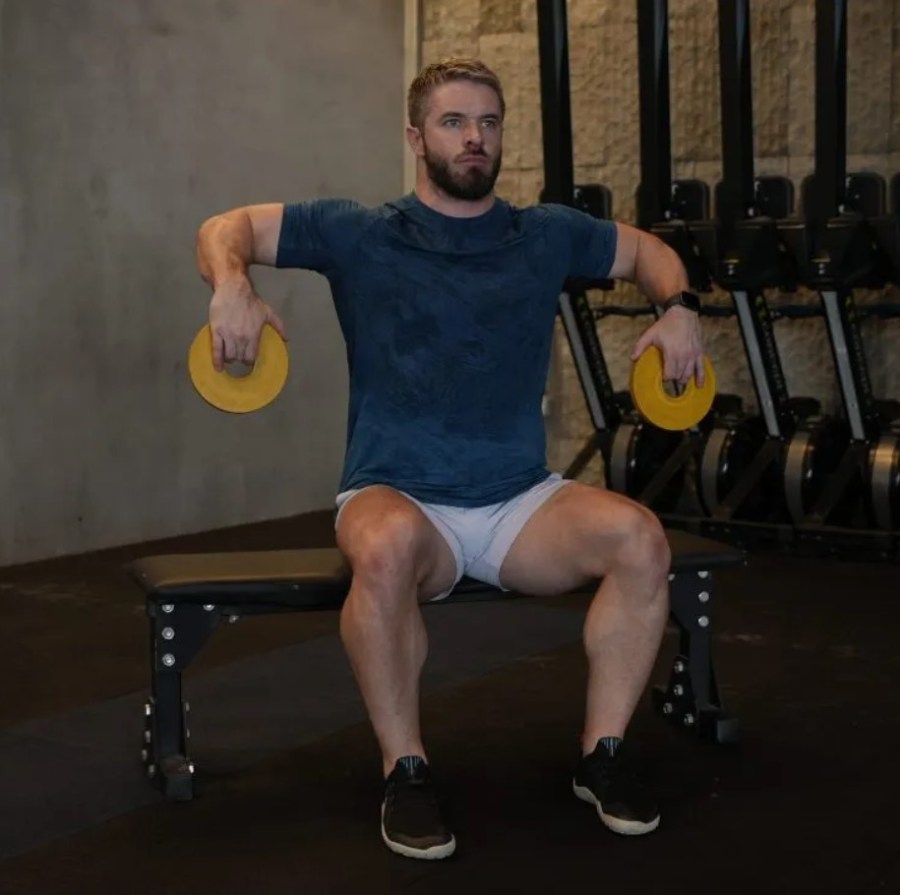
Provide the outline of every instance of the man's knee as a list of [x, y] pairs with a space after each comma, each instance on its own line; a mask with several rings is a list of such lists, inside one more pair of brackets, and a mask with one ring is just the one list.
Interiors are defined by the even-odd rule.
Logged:
[[414, 577], [418, 544], [421, 540], [421, 525], [415, 507], [392, 507], [379, 513], [376, 518], [371, 518], [364, 523], [350, 526], [340, 539], [341, 545], [355, 575], [375, 580], [390, 580], [405, 576]]
[[355, 581], [366, 585], [366, 589], [386, 590], [390, 593], [398, 593], [419, 582], [428, 572], [429, 546], [433, 538], [430, 531], [431, 524], [418, 507], [401, 495], [382, 489], [373, 490], [352, 499], [340, 521], [337, 533], [338, 545], [347, 559]]
[[619, 564], [640, 573], [656, 579], [664, 580], [669, 571], [671, 560], [671, 552], [665, 532], [658, 518], [649, 510], [637, 503], [620, 508], [620, 519], [617, 542], [616, 560]]

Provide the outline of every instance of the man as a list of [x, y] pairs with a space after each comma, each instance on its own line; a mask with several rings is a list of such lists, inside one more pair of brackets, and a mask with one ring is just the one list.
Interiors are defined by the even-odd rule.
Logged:
[[572, 785], [577, 796], [595, 805], [605, 825], [621, 834], [643, 834], [660, 822], [655, 801], [633, 774], [622, 739], [655, 659], [668, 615], [667, 576], [670, 558], [665, 534], [653, 513], [620, 495], [548, 474], [541, 407], [559, 293], [567, 276], [629, 279], [666, 311], [636, 342], [634, 359], [651, 343], [663, 350], [666, 378], [686, 382], [693, 374], [702, 382], [701, 343], [697, 314], [683, 305], [688, 278], [677, 256], [655, 237], [623, 224], [600, 221], [563, 206], [512, 207], [493, 194], [501, 160], [504, 102], [501, 84], [492, 71], [476, 60], [451, 60], [422, 70], [409, 89], [407, 140], [418, 161], [415, 193], [372, 210], [340, 199], [241, 208], [208, 220], [198, 234], [198, 269], [214, 291], [209, 311], [215, 367], [231, 361], [253, 363], [264, 323], [285, 334], [281, 319], [255, 292], [247, 271], [252, 263], [317, 270], [329, 279], [347, 348], [350, 382], [347, 453], [337, 502], [336, 539], [352, 570], [352, 584], [340, 618], [341, 635], [380, 746], [386, 783], [382, 812], [382, 838], [393, 851], [415, 858], [444, 858], [455, 850], [455, 839], [441, 818], [419, 724], [419, 678], [428, 648], [419, 603], [449, 594], [463, 573], [507, 589], [538, 595], [561, 594], [593, 579], [603, 579], [583, 625], [589, 669], [582, 751]]

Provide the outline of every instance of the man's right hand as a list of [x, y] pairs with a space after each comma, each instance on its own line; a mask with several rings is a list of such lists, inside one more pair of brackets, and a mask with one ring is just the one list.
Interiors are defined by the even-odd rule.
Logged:
[[209, 307], [209, 322], [212, 335], [212, 347], [213, 365], [217, 371], [222, 371], [225, 364], [237, 361], [252, 366], [256, 360], [262, 329], [266, 323], [271, 324], [283, 339], [287, 340], [284, 324], [272, 308], [257, 295], [248, 277], [242, 277], [220, 283], [215, 290]]

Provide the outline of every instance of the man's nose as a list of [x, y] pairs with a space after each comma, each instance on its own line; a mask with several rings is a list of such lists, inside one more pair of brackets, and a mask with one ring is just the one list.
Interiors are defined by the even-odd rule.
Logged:
[[483, 142], [483, 132], [478, 122], [471, 122], [467, 124], [464, 134], [464, 138], [467, 145], [474, 146], [480, 146]]

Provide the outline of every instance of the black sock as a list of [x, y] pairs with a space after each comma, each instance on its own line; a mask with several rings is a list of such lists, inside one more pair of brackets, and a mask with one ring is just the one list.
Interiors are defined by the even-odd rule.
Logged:
[[411, 777], [416, 775], [420, 768], [426, 765], [425, 759], [417, 755], [403, 756], [397, 761], [395, 767], [399, 765], [403, 767], [407, 775]]
[[598, 742], [598, 745], [602, 745], [607, 753], [613, 758], [621, 746], [623, 741], [620, 737], [609, 736], [611, 737], [601, 737]]

